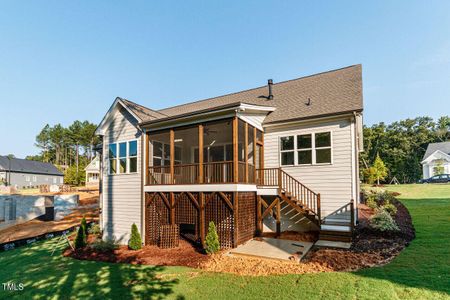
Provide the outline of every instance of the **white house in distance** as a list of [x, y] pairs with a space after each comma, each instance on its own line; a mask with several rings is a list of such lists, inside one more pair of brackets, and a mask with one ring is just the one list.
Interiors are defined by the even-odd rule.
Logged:
[[423, 167], [423, 178], [427, 179], [437, 174], [438, 169], [441, 168], [444, 174], [450, 174], [450, 141], [446, 142], [434, 143], [429, 144], [425, 153], [423, 159], [421, 163]]
[[363, 100], [362, 89], [362, 65], [354, 65], [348, 67], [276, 83], [269, 80], [267, 85], [225, 95], [158, 110], [154, 110], [122, 98], [117, 97], [95, 131], [102, 139], [101, 225], [106, 238], [114, 236], [124, 243], [128, 241], [131, 225], [135, 222], [146, 244], [160, 245], [181, 235], [203, 245], [209, 222], [216, 223], [221, 248], [232, 248], [249, 240], [263, 231], [303, 231], [316, 230], [320, 232], [320, 239], [332, 241], [349, 241], [357, 217], [355, 213], [359, 190], [358, 155], [363, 150], [362, 123]]
[[100, 181], [100, 158], [97, 154], [94, 158], [87, 166], [85, 169], [86, 175], [86, 186], [98, 186]]

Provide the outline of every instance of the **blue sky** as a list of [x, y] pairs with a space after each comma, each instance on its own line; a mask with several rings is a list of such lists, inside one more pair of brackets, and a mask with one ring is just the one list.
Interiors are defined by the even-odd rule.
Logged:
[[204, 1], [200, 2], [178, 1], [1, 1], [0, 6], [0, 64], [1, 118], [0, 154], [12, 153], [19, 157], [39, 153], [34, 144], [35, 136], [46, 123], [67, 125], [76, 119], [98, 123], [117, 95], [156, 109], [263, 85], [271, 77], [276, 82], [359, 63], [363, 64], [365, 123], [389, 122], [404, 118], [426, 115], [436, 118], [450, 113], [450, 1], [303, 1]]

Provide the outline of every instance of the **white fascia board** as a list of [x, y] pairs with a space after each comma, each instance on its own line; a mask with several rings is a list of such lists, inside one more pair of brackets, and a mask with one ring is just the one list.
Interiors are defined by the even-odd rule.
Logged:
[[253, 184], [191, 184], [187, 185], [152, 185], [144, 186], [144, 192], [220, 192], [257, 192], [257, 187]]
[[430, 155], [424, 160], [420, 163], [423, 164], [425, 164], [430, 162], [436, 159], [444, 159], [450, 162], [450, 155], [449, 155], [444, 152], [440, 150], [437, 150]]
[[244, 103], [243, 102], [240, 106], [239, 105], [240, 109], [247, 111], [262, 112], [272, 112], [276, 110], [276, 108], [271, 106], [263, 106], [255, 105]]
[[95, 131], [95, 135], [104, 135], [104, 128], [107, 123], [112, 119], [113, 114], [117, 108], [118, 104], [119, 104], [129, 112], [138, 122], [139, 123], [143, 121], [135, 115], [123, 102], [119, 97], [117, 97], [106, 114], [105, 115]]

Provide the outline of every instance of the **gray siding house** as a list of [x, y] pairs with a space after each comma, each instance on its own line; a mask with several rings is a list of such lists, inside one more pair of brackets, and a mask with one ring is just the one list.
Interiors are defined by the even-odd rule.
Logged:
[[212, 220], [218, 229], [220, 243], [223, 248], [234, 247], [266, 231], [280, 232], [287, 230], [303, 231], [318, 230], [321, 239], [348, 241], [357, 218], [355, 204], [359, 194], [358, 156], [362, 150], [362, 117], [363, 105], [361, 64], [277, 83], [269, 80], [267, 85], [243, 91], [159, 110], [153, 110], [122, 98], [116, 98], [97, 129], [96, 134], [103, 137], [103, 154], [101, 161], [102, 194], [101, 199], [101, 224], [107, 237], [114, 236], [126, 244], [133, 222], [137, 225], [145, 243], [159, 245], [169, 230], [203, 244], [208, 224]]
[[63, 184], [63, 173], [56, 168], [53, 164], [22, 159], [14, 158], [9, 159], [7, 156], [0, 156], [0, 181], [17, 188], [28, 188], [46, 184], [51, 185], [59, 185]]

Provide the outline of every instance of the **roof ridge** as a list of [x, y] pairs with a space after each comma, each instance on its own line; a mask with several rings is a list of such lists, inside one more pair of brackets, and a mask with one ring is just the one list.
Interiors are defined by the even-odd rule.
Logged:
[[[167, 110], [178, 107], [191, 104], [198, 103], [205, 101], [208, 101], [219, 98], [229, 96], [246, 92], [255, 90], [266, 87], [268, 85], [263, 85], [261, 86], [247, 89], [236, 92], [229, 93], [213, 97], [211, 97], [181, 104], [164, 108], [156, 111], [165, 114], [160, 111], [162, 111]], [[317, 76], [342, 70], [359, 66], [361, 66], [361, 64], [355, 64], [348, 66], [339, 68], [321, 72], [303, 76], [287, 80], [282, 81], [275, 83], [273, 83], [274, 86], [285, 83], [303, 79], [311, 77]]]
[[157, 110], [150, 108], [147, 107], [130, 100], [125, 98], [120, 97], [116, 97], [123, 101], [126, 101], [131, 103], [142, 108], [147, 109], [153, 112], [161, 114], [165, 116], [167, 116], [167, 115], [161, 112], [160, 112]]

